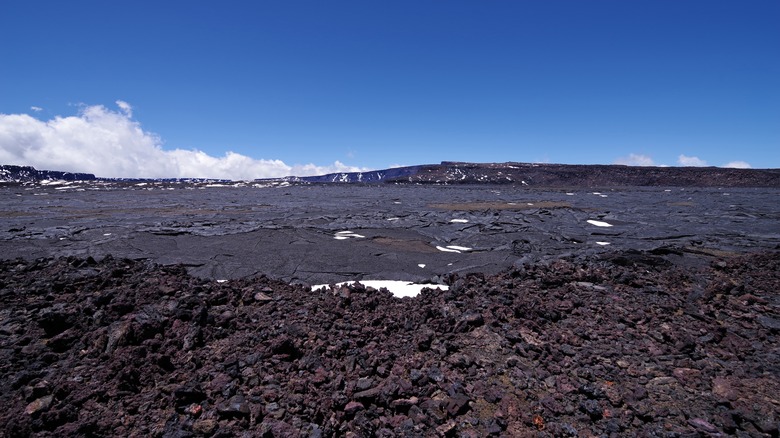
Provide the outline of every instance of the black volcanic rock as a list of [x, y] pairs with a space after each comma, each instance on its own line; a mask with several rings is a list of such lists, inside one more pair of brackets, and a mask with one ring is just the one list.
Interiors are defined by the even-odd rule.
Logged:
[[[0, 436], [288, 436], [292, 437], [389, 436], [778, 436], [779, 342], [776, 332], [780, 263], [777, 251], [719, 259], [695, 269], [683, 266], [634, 266], [606, 258], [570, 256], [493, 275], [473, 274], [449, 279], [462, 285], [457, 292], [428, 289], [415, 298], [395, 299], [389, 292], [348, 286], [336, 293], [283, 283], [263, 276], [222, 282], [193, 278], [180, 266], [162, 267], [143, 261], [107, 257], [97, 262], [76, 258], [0, 261], [0, 344]], [[68, 321], [68, 328], [55, 336], [38, 320]], [[248, 291], [263, 291], [274, 300], [265, 304], [244, 299]], [[431, 339], [431, 349], [419, 350], [415, 337], [422, 332]], [[50, 294], [54, 282], [72, 278], [72, 286]], [[109, 292], [122, 307], [96, 301], [95, 297]], [[645, 286], [625, 286], [619, 280], [629, 273]], [[194, 329], [200, 333], [198, 342], [183, 349]]]
[[35, 182], [43, 180], [88, 181], [97, 180], [94, 174], [46, 170], [38, 170], [30, 166], [4, 165], [0, 165], [0, 182], [14, 182], [18, 183], [25, 182]]

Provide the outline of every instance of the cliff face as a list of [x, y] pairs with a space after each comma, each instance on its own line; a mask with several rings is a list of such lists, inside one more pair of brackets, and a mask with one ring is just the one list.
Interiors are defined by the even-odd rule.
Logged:
[[96, 180], [95, 175], [86, 173], [75, 173], [60, 171], [38, 170], [30, 166], [4, 165], [0, 165], [0, 182], [32, 182], [44, 180], [65, 180], [69, 181], [90, 180]]
[[329, 183], [375, 183], [389, 181], [401, 181], [416, 174], [419, 170], [429, 166], [408, 166], [402, 167], [363, 172], [341, 172], [315, 176], [297, 177], [293, 176], [282, 179], [289, 182]]

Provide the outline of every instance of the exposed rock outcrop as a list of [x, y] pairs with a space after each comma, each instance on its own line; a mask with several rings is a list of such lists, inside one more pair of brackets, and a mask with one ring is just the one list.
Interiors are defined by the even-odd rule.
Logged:
[[0, 182], [14, 182], [16, 183], [31, 182], [46, 180], [85, 181], [96, 180], [95, 175], [87, 173], [76, 173], [60, 171], [44, 170], [38, 170], [30, 166], [4, 165], [0, 165]]

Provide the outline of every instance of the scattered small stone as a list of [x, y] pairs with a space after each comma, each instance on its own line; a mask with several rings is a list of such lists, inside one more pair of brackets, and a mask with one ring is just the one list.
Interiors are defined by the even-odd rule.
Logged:
[[207, 436], [213, 435], [218, 426], [217, 421], [212, 419], [202, 419], [204, 420], [199, 420], [193, 423], [192, 428], [194, 432]]
[[465, 322], [469, 325], [474, 326], [480, 326], [484, 324], [484, 318], [480, 312], [473, 311], [469, 311], [464, 314], [463, 318]]
[[469, 408], [469, 404], [470, 400], [468, 396], [464, 395], [455, 395], [447, 400], [445, 407], [449, 415], [453, 417], [460, 415], [466, 412]]
[[24, 413], [28, 415], [32, 415], [42, 411], [48, 410], [51, 405], [53, 400], [53, 396], [49, 395], [37, 399], [27, 405], [24, 411]]
[[238, 394], [232, 397], [228, 400], [217, 405], [217, 411], [221, 416], [226, 418], [239, 417], [247, 417], [250, 415], [251, 411], [249, 404], [243, 395]]
[[759, 323], [764, 327], [771, 330], [776, 331], [780, 331], [780, 319], [770, 317], [763, 315], [758, 317]]
[[263, 292], [258, 292], [254, 294], [254, 299], [259, 302], [266, 302], [273, 301], [273, 298]]
[[701, 418], [692, 418], [688, 420], [689, 424], [699, 430], [706, 433], [713, 434], [718, 432], [717, 427], [705, 420]]
[[456, 430], [457, 424], [454, 420], [450, 420], [445, 423], [441, 425], [436, 428], [437, 433], [441, 436], [448, 436]]
[[398, 399], [392, 401], [390, 405], [394, 408], [407, 408], [411, 406], [416, 405], [420, 400], [416, 397], [412, 397], [408, 398]]
[[603, 415], [603, 411], [601, 407], [598, 402], [599, 401], [593, 400], [586, 400], [580, 403], [580, 409], [588, 415], [593, 421], [600, 419]]
[[344, 412], [351, 414], [364, 410], [365, 408], [363, 404], [357, 401], [350, 401], [344, 408]]

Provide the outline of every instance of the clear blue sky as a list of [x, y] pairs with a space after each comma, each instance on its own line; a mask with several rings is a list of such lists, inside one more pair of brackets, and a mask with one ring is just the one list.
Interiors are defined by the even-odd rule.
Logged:
[[[327, 1], [35, 1], [9, 0], [0, 5], [0, 114], [26, 115], [50, 125], [56, 116], [89, 122], [88, 108], [128, 119], [162, 150], [197, 150], [217, 159], [229, 151], [258, 160], [280, 160], [290, 166], [310, 163], [325, 167], [338, 160], [348, 166], [373, 168], [454, 160], [485, 162], [517, 161], [571, 163], [704, 164], [717, 166], [741, 160], [755, 167], [780, 167], [780, 0], [699, 0]], [[29, 151], [8, 152], [22, 129], [44, 129], [26, 119], [0, 126], [0, 145], [10, 157], [37, 157]], [[48, 138], [63, 134], [59, 128], [48, 131], [47, 149], [62, 143]], [[82, 135], [69, 130], [66, 138], [82, 138], [85, 148], [94, 147]], [[113, 151], [141, 151], [119, 144]], [[129, 104], [124, 110], [116, 105], [118, 100]]]

